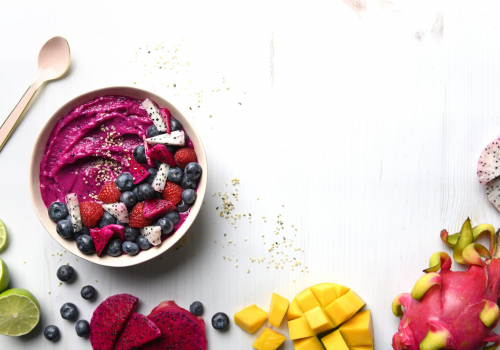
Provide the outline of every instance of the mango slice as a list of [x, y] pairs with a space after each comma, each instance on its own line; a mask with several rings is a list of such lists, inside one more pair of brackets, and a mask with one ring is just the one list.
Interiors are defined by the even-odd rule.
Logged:
[[299, 318], [288, 322], [289, 334], [291, 340], [295, 340], [315, 336], [314, 332], [312, 331], [306, 318], [305, 317], [301, 317]]
[[327, 350], [353, 350], [351, 349], [353, 348], [349, 349], [349, 348], [343, 338], [339, 330], [337, 330], [322, 338], [321, 340], [326, 349]]
[[373, 346], [373, 327], [371, 318], [371, 314], [370, 310], [366, 310], [358, 313], [340, 327], [340, 331], [344, 339], [347, 344], [351, 349], [355, 346]]
[[300, 307], [303, 312], [306, 312], [316, 307], [321, 306], [319, 302], [314, 295], [310, 289], [308, 288], [296, 296], [296, 299]]
[[372, 345], [368, 345], [366, 346], [355, 346], [348, 348], [351, 350], [374, 350], [374, 346]]
[[236, 325], [237, 325], [247, 332], [252, 333], [256, 331], [264, 322], [268, 317], [268, 313], [263, 310], [259, 308], [254, 304], [240, 311], [234, 315], [234, 321]]
[[296, 299], [293, 299], [289, 307], [287, 314], [287, 318], [289, 321], [292, 320], [296, 319], [303, 316], [304, 314], [299, 305]]
[[294, 349], [297, 350], [324, 350], [324, 349], [319, 340], [316, 336], [312, 336], [314, 337], [304, 338], [306, 339], [293, 340]]
[[349, 319], [366, 304], [353, 290], [349, 290], [346, 294], [339, 298], [335, 300], [325, 308], [326, 313], [330, 318], [334, 326], [337, 327]]
[[253, 348], [260, 350], [275, 350], [287, 339], [284, 335], [271, 329], [266, 327], [263, 330], [258, 337], [252, 344]]
[[284, 317], [287, 312], [289, 305], [289, 300], [273, 292], [271, 303], [269, 315], [269, 323], [275, 327], [279, 327]]
[[322, 307], [326, 307], [328, 305], [336, 299], [346, 294], [350, 289], [344, 286], [338, 284], [330, 283], [324, 283], [309, 287], [316, 298], [320, 303]]
[[315, 335], [325, 332], [334, 328], [333, 324], [321, 306], [319, 306], [304, 313], [305, 317], [307, 320], [311, 329]]

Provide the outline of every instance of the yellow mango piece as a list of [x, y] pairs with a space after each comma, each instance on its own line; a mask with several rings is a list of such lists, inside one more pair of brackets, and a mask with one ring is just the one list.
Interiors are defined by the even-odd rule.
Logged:
[[303, 316], [304, 314], [299, 305], [296, 299], [293, 299], [289, 307], [287, 314], [287, 318], [289, 321], [292, 320], [296, 319]]
[[334, 328], [332, 323], [327, 315], [321, 306], [319, 306], [304, 313], [305, 317], [307, 320], [312, 331], [317, 335], [326, 331], [330, 330]]
[[326, 349], [327, 350], [353, 350], [351, 349], [353, 348], [349, 349], [349, 348], [343, 338], [339, 330], [336, 331], [322, 338], [321, 340]]
[[289, 300], [275, 293], [273, 293], [272, 297], [270, 310], [269, 315], [269, 323], [275, 327], [279, 327], [284, 317], [287, 312], [289, 305]]
[[315, 336], [311, 337], [305, 339], [293, 340], [294, 349], [297, 350], [324, 350], [324, 349], [319, 339]]
[[366, 304], [353, 290], [351, 290], [341, 297], [335, 300], [324, 309], [335, 327], [339, 326], [350, 318]]
[[308, 323], [306, 318], [305, 317], [301, 317], [299, 318], [288, 322], [289, 334], [291, 340], [294, 340], [309, 337], [315, 336]]
[[345, 341], [350, 348], [357, 346], [373, 345], [373, 327], [371, 318], [371, 314], [370, 310], [366, 310], [358, 313], [340, 327], [340, 331]]
[[352, 350], [374, 350], [374, 346], [372, 345], [364, 345], [362, 346], [353, 346], [348, 349]]
[[314, 295], [310, 289], [308, 288], [296, 296], [296, 299], [299, 305], [303, 312], [306, 312], [318, 306], [321, 306], [319, 302]]
[[336, 299], [342, 296], [348, 292], [349, 288], [338, 284], [330, 283], [323, 283], [310, 287], [313, 294], [323, 307], [328, 305]]
[[266, 327], [260, 334], [256, 340], [252, 343], [253, 348], [260, 350], [275, 350], [287, 339], [284, 335], [271, 329]]
[[234, 321], [236, 325], [237, 325], [247, 332], [252, 333], [256, 331], [264, 322], [268, 317], [268, 313], [263, 310], [259, 308], [254, 304], [240, 311], [234, 315]]

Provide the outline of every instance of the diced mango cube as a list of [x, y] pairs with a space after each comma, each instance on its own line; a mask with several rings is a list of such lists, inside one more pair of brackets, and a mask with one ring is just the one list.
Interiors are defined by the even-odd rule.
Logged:
[[271, 329], [266, 327], [260, 334], [256, 340], [252, 343], [253, 348], [260, 350], [275, 350], [287, 339], [284, 335]]
[[275, 327], [279, 327], [284, 317], [287, 312], [289, 305], [289, 300], [275, 293], [273, 293], [272, 297], [270, 310], [269, 315], [269, 323]]
[[339, 326], [350, 318], [366, 304], [354, 291], [351, 290], [343, 296], [335, 300], [324, 309], [335, 327]]
[[321, 340], [326, 349], [327, 350], [350, 350], [343, 338], [339, 330], [336, 331], [322, 338]]
[[293, 340], [294, 349], [297, 350], [324, 350], [324, 349], [319, 340], [315, 335], [314, 337], [304, 338], [306, 339]]
[[326, 331], [333, 329], [333, 325], [331, 321], [321, 306], [318, 306], [304, 313], [305, 317], [307, 320], [312, 331], [317, 335]]
[[335, 300], [335, 299], [339, 298], [348, 292], [349, 288], [338, 284], [332, 283], [323, 283], [310, 287], [310, 288], [316, 299], [320, 302], [321, 306], [325, 307]]
[[322, 306], [320, 304], [310, 289], [308, 288], [296, 296], [296, 299], [299, 305], [303, 312], [306, 312], [318, 306]]
[[304, 314], [299, 305], [296, 299], [293, 299], [289, 307], [287, 314], [287, 318], [289, 321], [292, 320], [296, 319], [303, 316]]
[[252, 333], [256, 331], [264, 322], [268, 317], [268, 313], [263, 310], [259, 308], [254, 304], [240, 311], [234, 315], [234, 321], [236, 325], [237, 325], [247, 332]]
[[373, 327], [371, 319], [371, 314], [370, 310], [366, 310], [358, 313], [340, 327], [340, 331], [345, 341], [350, 348], [357, 346], [373, 345]]
[[291, 340], [294, 340], [309, 337], [315, 336], [308, 323], [306, 318], [305, 317], [301, 317], [299, 318], [288, 322], [289, 334]]

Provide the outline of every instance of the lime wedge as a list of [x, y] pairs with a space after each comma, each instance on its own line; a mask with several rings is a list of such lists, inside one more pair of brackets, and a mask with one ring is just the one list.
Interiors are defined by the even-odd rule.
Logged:
[[32, 331], [38, 323], [40, 319], [40, 309], [39, 304], [33, 294], [26, 290], [22, 289], [11, 289], [0, 294], [0, 334], [10, 336], [22, 336]]
[[5, 226], [3, 222], [0, 219], [0, 253], [4, 251], [7, 245], [7, 231]]
[[8, 267], [2, 259], [0, 259], [0, 293], [6, 290], [8, 285], [10, 281], [10, 276]]

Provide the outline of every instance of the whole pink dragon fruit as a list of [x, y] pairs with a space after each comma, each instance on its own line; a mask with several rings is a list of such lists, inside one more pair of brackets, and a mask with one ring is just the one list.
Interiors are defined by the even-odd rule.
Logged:
[[[423, 271], [427, 273], [419, 279], [410, 294], [406, 293], [399, 295], [394, 301], [392, 307], [393, 313], [401, 319], [398, 332], [393, 336], [393, 349], [398, 350], [428, 350], [449, 349], [472, 350], [495, 350], [500, 344], [500, 336], [493, 332], [500, 315], [498, 305], [500, 282], [500, 265], [499, 232], [495, 233], [491, 225], [483, 224], [473, 228], [468, 218], [459, 233], [450, 236], [446, 230], [441, 231], [441, 238], [449, 246], [454, 248], [453, 257], [459, 263], [470, 266], [466, 271], [451, 271], [452, 260], [447, 253], [437, 252], [431, 256], [428, 269]], [[491, 242], [490, 251], [483, 246], [474, 242], [481, 234], [489, 234]]]

